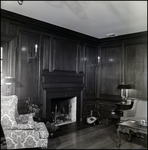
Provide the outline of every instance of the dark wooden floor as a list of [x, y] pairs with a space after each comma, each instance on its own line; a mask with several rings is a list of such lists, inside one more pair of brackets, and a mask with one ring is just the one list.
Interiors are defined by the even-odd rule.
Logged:
[[[68, 125], [62, 127], [61, 132], [57, 130], [57, 131], [56, 135], [52, 138], [49, 139], [49, 142], [48, 149], [147, 149], [147, 144], [146, 139], [135, 137], [137, 136], [133, 136], [133, 139], [130, 143], [128, 140], [128, 135], [126, 134], [121, 133], [121, 147], [118, 147], [116, 146], [118, 139], [116, 131], [117, 127], [116, 124], [112, 123], [108, 126], [108, 127], [103, 124], [99, 124], [94, 126], [93, 125], [83, 124], [78, 124], [76, 125], [74, 124], [68, 129]], [[66, 133], [66, 129], [70, 131], [71, 133], [65, 134], [64, 136], [64, 132]], [[59, 132], [59, 137], [58, 135]], [[63, 136], [62, 134], [63, 132]]]
[[[121, 133], [121, 147], [118, 147], [116, 146], [118, 139], [116, 131], [117, 127], [115, 123], [111, 123], [108, 127], [103, 124], [89, 125], [85, 123], [74, 123], [72, 124], [66, 125], [59, 127], [59, 128], [54, 135], [54, 136], [49, 138], [48, 147], [48, 149], [147, 149], [147, 144], [146, 139], [135, 137], [137, 136], [133, 136], [133, 139], [130, 143], [128, 140], [128, 135], [126, 134]], [[5, 149], [7, 147], [0, 147]]]
[[[54, 136], [52, 137], [49, 138], [54, 138], [68, 134], [74, 132], [84, 129], [91, 127], [93, 126], [88, 124], [89, 123], [83, 122], [79, 122], [81, 123], [73, 123], [65, 125], [59, 126], [55, 133], [54, 132]], [[96, 124], [98, 124], [97, 122]]]

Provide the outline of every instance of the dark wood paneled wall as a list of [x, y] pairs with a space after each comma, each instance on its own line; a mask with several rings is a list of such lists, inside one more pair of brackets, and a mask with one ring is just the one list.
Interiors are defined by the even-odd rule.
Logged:
[[96, 76], [98, 61], [97, 59], [98, 57], [98, 46], [97, 48], [94, 44], [93, 46], [91, 45], [86, 45], [85, 48], [85, 59], [84, 57], [85, 61], [85, 99], [89, 98], [93, 98], [96, 97], [96, 93], [97, 93], [96, 89], [96, 85], [97, 81]]
[[78, 51], [77, 55], [78, 61], [78, 67], [77, 68], [79, 73], [84, 73], [85, 71], [85, 44], [84, 43], [80, 43], [79, 41], [78, 46]]
[[1, 20], [1, 41], [6, 42], [7, 42], [15, 38], [17, 34], [17, 27], [16, 23], [13, 23], [9, 20]]
[[133, 87], [129, 91], [129, 97], [145, 99], [147, 99], [147, 76], [146, 78], [147, 70], [147, 32], [144, 33], [138, 33], [126, 35], [108, 39], [101, 39], [100, 41], [101, 55], [101, 59], [100, 84], [98, 82], [98, 86], [100, 86], [100, 93], [104, 94], [108, 94], [119, 95], [120, 93], [117, 88], [118, 84], [122, 83], [123, 82], [129, 84]]
[[75, 41], [71, 41], [67, 39], [63, 40], [65, 39], [57, 38], [53, 38], [53, 70], [58, 70], [75, 71], [76, 73], [76, 67], [77, 63], [76, 59], [77, 57], [76, 58], [77, 52], [77, 42]]
[[[13, 76], [23, 84], [23, 88], [16, 88], [16, 93], [20, 99], [26, 99], [26, 97], [31, 97], [42, 102], [46, 105], [45, 103], [47, 96], [42, 84], [43, 83], [42, 70], [48, 70], [49, 72], [58, 71], [63, 71], [72, 72], [78, 74], [83, 74], [83, 85], [84, 83], [82, 98], [84, 100], [83, 104], [86, 105], [82, 108], [85, 114], [84, 107], [89, 109], [88, 107], [94, 105], [94, 98], [97, 98], [101, 94], [108, 94], [119, 95], [120, 91], [116, 89], [119, 83], [124, 81], [131, 84], [133, 88], [129, 92], [129, 96], [134, 97], [146, 98], [147, 84], [147, 80], [146, 76], [147, 70], [147, 32], [136, 33], [132, 34], [115, 37], [116, 38], [99, 39], [53, 25], [30, 18], [6, 11], [1, 10], [2, 25], [1, 30], [1, 42], [7, 43], [8, 47], [5, 47], [7, 54], [5, 53], [6, 59], [10, 61], [8, 63], [4, 59], [4, 67], [8, 66], [8, 71], [4, 71], [4, 75], [11, 74]], [[33, 48], [35, 44], [38, 44], [38, 59], [34, 60], [30, 63], [27, 62], [28, 52]], [[74, 78], [73, 82], [79, 82]], [[62, 77], [65, 83], [66, 78]], [[57, 78], [52, 79], [58, 82]], [[71, 81], [71, 79], [67, 79], [67, 82]], [[99, 55], [100, 60], [97, 59]]]
[[43, 47], [42, 45], [43, 48], [41, 57], [43, 64], [42, 66], [43, 70], [48, 69], [50, 71], [52, 71], [52, 68], [51, 70], [53, 63], [52, 64], [53, 60], [53, 57], [51, 55], [51, 39], [52, 39], [50, 35], [43, 35]]
[[101, 78], [100, 93], [101, 94], [108, 94], [117, 95], [119, 94], [119, 90], [117, 88], [121, 80], [121, 73], [122, 69], [121, 66], [122, 54], [122, 50], [120, 46], [116, 47], [112, 47], [104, 48], [101, 49], [101, 70], [100, 74]]
[[[23, 87], [18, 89], [17, 92], [17, 96], [18, 94], [19, 99], [27, 99], [27, 97], [31, 97], [34, 99], [38, 99], [38, 93], [39, 71], [39, 61], [35, 60], [31, 60], [31, 61], [29, 64], [28, 61], [29, 53], [32, 53], [34, 56], [34, 51], [35, 45], [36, 43], [39, 47], [39, 43], [40, 35], [32, 32], [26, 32], [25, 30], [19, 32], [19, 40], [18, 45], [19, 43], [17, 54], [18, 58], [16, 63], [18, 64], [16, 69], [17, 73], [17, 74], [16, 78], [22, 83]], [[38, 50], [39, 52], [39, 49]]]
[[125, 45], [125, 56], [124, 60], [125, 64], [125, 82], [131, 84], [132, 88], [132, 89], [129, 90], [129, 96], [132, 97], [137, 97], [147, 99], [147, 44], [145, 43], [139, 43], [141, 44], [137, 44]]

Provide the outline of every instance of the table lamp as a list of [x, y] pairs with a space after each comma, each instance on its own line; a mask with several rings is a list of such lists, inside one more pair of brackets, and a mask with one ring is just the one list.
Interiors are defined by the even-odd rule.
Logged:
[[[122, 90], [121, 91], [121, 95], [122, 99], [127, 99], [128, 97], [128, 89], [131, 89], [132, 88], [130, 84], [119, 84], [117, 88], [118, 89]], [[123, 92], [124, 88], [126, 91], [126, 95], [124, 97]]]
[[1, 80], [1, 84], [4, 85], [4, 83], [7, 87], [6, 88], [6, 94], [7, 96], [10, 95], [10, 87], [14, 82], [18, 87], [22, 87], [22, 84], [14, 78], [9, 76], [7, 76]]

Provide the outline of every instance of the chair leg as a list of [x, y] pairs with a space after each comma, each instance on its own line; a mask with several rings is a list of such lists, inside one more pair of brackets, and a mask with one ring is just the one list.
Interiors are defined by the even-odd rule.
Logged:
[[129, 135], [128, 140], [131, 141], [132, 140], [131, 137], [131, 130], [129, 130]]
[[121, 145], [121, 137], [120, 133], [121, 129], [121, 126], [118, 126], [117, 131], [118, 141], [117, 146], [120, 147]]

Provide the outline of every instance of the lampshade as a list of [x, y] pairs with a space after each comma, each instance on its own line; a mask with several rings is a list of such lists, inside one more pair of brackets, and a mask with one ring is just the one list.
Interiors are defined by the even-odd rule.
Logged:
[[119, 84], [117, 88], [118, 89], [131, 89], [132, 88], [130, 84]]
[[14, 78], [9, 76], [7, 76], [1, 80], [1, 84], [3, 85], [6, 84], [10, 84], [15, 83], [15, 86], [18, 87], [22, 87], [23, 85], [18, 81]]
[[14, 83], [16, 83], [16, 80], [14, 78], [10, 77], [6, 77], [1, 80], [1, 84]]

